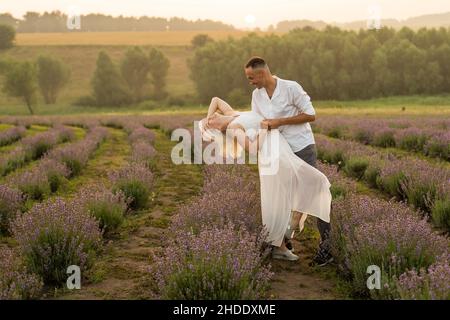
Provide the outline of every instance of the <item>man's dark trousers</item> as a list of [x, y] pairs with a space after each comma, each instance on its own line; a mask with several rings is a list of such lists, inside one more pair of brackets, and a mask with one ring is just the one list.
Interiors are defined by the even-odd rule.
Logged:
[[[317, 150], [315, 144], [311, 144], [305, 148], [295, 153], [297, 156], [310, 165], [317, 168]], [[321, 237], [321, 249], [324, 250], [329, 251], [329, 240], [331, 229], [330, 223], [328, 223], [318, 218], [317, 219], [317, 226], [319, 230]]]

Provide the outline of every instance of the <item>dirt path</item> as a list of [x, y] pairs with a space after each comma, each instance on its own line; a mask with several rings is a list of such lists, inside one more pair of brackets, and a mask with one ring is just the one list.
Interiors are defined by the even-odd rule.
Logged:
[[293, 262], [275, 260], [271, 259], [272, 268], [275, 273], [270, 293], [271, 299], [291, 300], [344, 299], [343, 294], [339, 292], [334, 266], [318, 267], [311, 267], [309, 264], [312, 260], [318, 247], [320, 237], [316, 228], [314, 218], [308, 218], [310, 219], [301, 235], [296, 237], [293, 242], [294, 249], [294, 253], [300, 257], [299, 261]]

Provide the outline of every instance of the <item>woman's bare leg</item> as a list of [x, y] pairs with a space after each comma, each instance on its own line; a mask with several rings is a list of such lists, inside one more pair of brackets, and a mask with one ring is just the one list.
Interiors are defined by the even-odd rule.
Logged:
[[302, 213], [294, 211], [292, 215], [292, 217], [290, 225], [291, 226], [290, 229], [292, 233], [290, 238], [292, 238], [297, 226], [299, 227], [299, 233], [301, 233], [302, 232], [304, 228], [304, 224], [307, 218], [307, 214]]
[[217, 97], [213, 97], [211, 101], [208, 111], [207, 119], [208, 118], [210, 118], [216, 111], [220, 111], [223, 114], [227, 116], [232, 116], [237, 114], [229, 104], [223, 100]]

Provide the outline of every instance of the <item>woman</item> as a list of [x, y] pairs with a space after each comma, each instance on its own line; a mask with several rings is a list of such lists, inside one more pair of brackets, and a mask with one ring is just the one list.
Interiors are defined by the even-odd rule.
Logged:
[[[329, 182], [325, 175], [296, 156], [283, 136], [277, 129], [269, 131], [261, 130], [260, 124], [263, 118], [254, 112], [236, 112], [229, 104], [218, 98], [212, 98], [207, 117], [198, 124], [205, 140], [214, 140], [221, 141], [225, 140], [225, 144], [219, 142], [220, 150], [224, 156], [237, 157], [243, 149], [252, 152], [257, 152], [260, 178], [262, 221], [268, 232], [267, 242], [275, 247], [272, 253], [273, 258], [294, 261], [300, 258], [287, 249], [284, 243], [285, 237], [291, 238], [297, 225], [302, 232], [307, 215], [311, 215], [328, 222], [330, 221], [331, 196]], [[239, 146], [234, 146], [235, 137]], [[273, 170], [267, 170], [267, 166]]]

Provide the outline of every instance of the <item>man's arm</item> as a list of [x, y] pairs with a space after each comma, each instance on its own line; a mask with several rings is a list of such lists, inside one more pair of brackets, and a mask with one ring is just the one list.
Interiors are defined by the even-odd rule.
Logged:
[[314, 108], [312, 104], [309, 96], [298, 83], [293, 89], [293, 99], [294, 105], [298, 108], [300, 113], [296, 116], [285, 118], [266, 120], [262, 123], [263, 128], [271, 129], [275, 129], [281, 126], [288, 125], [294, 125], [307, 123], [316, 121], [316, 116]]

